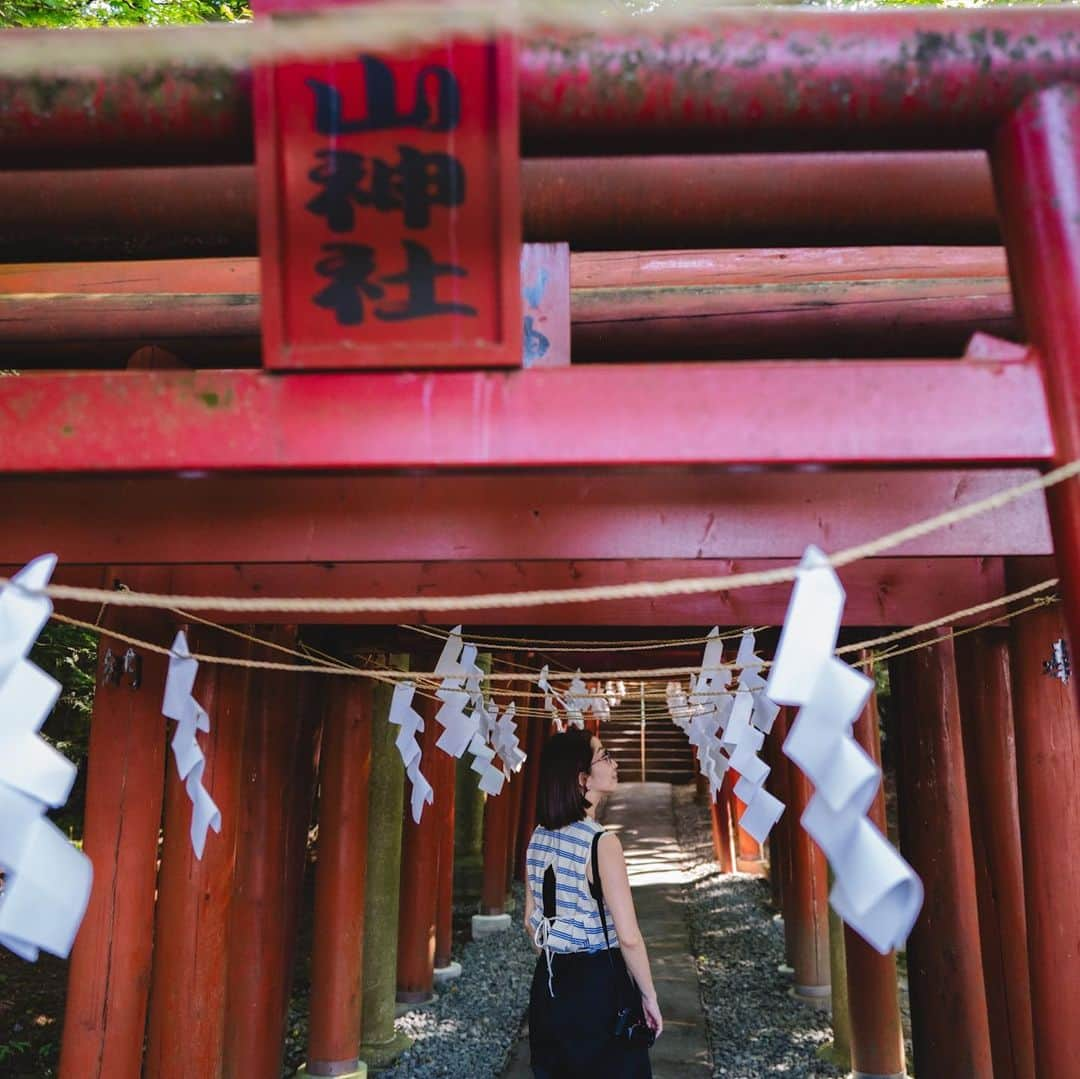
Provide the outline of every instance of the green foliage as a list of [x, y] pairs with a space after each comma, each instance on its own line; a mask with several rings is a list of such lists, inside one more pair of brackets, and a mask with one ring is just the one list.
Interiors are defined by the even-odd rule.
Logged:
[[248, 0], [0, 0], [0, 27], [32, 27], [45, 28], [175, 24], [211, 21], [238, 21], [251, 16]]
[[73, 838], [81, 838], [85, 787], [85, 764], [87, 759], [90, 722], [93, 704], [97, 658], [97, 637], [90, 632], [50, 621], [43, 630], [31, 653], [30, 659], [60, 683], [63, 688], [54, 710], [43, 726], [42, 735], [80, 769], [76, 783], [66, 805], [51, 816]]

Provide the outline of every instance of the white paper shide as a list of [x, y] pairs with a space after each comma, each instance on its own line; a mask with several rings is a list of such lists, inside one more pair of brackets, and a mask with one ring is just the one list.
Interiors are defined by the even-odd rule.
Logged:
[[923, 885], [914, 871], [866, 816], [881, 781], [880, 769], [852, 737], [852, 728], [874, 687], [871, 679], [834, 656], [845, 598], [843, 587], [822, 551], [810, 546], [802, 559], [767, 687], [768, 696], [781, 704], [800, 706], [783, 749], [813, 783], [815, 790], [801, 823], [826, 854], [836, 878], [829, 900], [841, 918], [882, 954], [904, 943], [923, 904]]
[[47, 554], [29, 564], [0, 591], [0, 866], [6, 875], [0, 897], [0, 943], [26, 960], [36, 961], [41, 949], [63, 958], [69, 954], [86, 909], [92, 884], [92, 864], [45, 815], [46, 810], [64, 805], [76, 775], [76, 767], [38, 736], [59, 694], [61, 686], [26, 657], [53, 610], [50, 600], [39, 593], [48, 585], [57, 558]]
[[210, 732], [210, 720], [208, 714], [194, 698], [193, 691], [199, 663], [191, 656], [185, 632], [179, 630], [171, 648], [162, 709], [163, 714], [177, 723], [171, 745], [179, 777], [183, 781], [192, 806], [190, 836], [195, 857], [201, 860], [205, 847], [207, 831], [211, 828], [218, 834], [221, 830], [221, 812], [202, 783], [206, 760], [196, 738], [196, 731]]

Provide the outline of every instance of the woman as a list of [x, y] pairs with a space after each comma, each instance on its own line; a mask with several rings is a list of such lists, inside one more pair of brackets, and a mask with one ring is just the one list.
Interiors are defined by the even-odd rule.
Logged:
[[525, 900], [525, 928], [540, 952], [532, 983], [529, 1017], [532, 1069], [537, 1079], [566, 1079], [577, 1076], [646, 1079], [652, 1075], [647, 1048], [663, 1026], [644, 943], [637, 922], [620, 840], [597, 824], [594, 813], [600, 798], [617, 787], [617, 764], [596, 737], [583, 730], [572, 729], [549, 738], [541, 756], [537, 826], [527, 850], [528, 877]]

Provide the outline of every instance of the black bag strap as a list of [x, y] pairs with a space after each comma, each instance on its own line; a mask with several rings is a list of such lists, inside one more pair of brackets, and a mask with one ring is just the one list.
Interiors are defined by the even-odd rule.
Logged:
[[592, 843], [591, 857], [593, 876], [593, 885], [592, 892], [597, 902], [605, 941], [605, 946], [610, 963], [618, 1000], [621, 1008], [622, 1002], [621, 981], [618, 977], [611, 952], [609, 933], [607, 925], [602, 883], [599, 869], [598, 856], [598, 842], [605, 833], [602, 829], [595, 833]]

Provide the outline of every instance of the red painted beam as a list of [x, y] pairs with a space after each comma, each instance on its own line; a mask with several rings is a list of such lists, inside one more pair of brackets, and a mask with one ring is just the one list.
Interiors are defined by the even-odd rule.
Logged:
[[972, 334], [980, 331], [1015, 339], [1017, 331], [1003, 252], [998, 248], [864, 247], [857, 248], [646, 251], [577, 254], [572, 260], [571, 295], [573, 361], [619, 361], [644, 358], [693, 359], [820, 357], [828, 358], [895, 354], [937, 356], [962, 354]]
[[[808, 542], [829, 550], [847, 547], [1034, 478], [1032, 470], [736, 473], [700, 468], [636, 470], [631, 473], [595, 471], [343, 477], [282, 475], [0, 478], [0, 503], [17, 508], [0, 534], [0, 562], [24, 563], [45, 549], [57, 552], [62, 565], [119, 563], [440, 561], [450, 552], [461, 560], [799, 558]], [[1038, 494], [908, 544], [893, 553], [907, 556], [1048, 555], [1052, 551], [1043, 495]]]
[[1033, 361], [875, 361], [577, 366], [498, 373], [385, 373], [273, 375], [254, 371], [56, 373], [0, 378], [0, 470], [15, 472], [433, 468], [608, 466], [723, 463], [727, 465], [1025, 463], [1045, 460], [1053, 453], [1041, 380]]
[[[186, 594], [242, 596], [310, 596], [315, 597], [417, 595], [417, 610], [389, 616], [376, 614], [345, 615], [311, 613], [308, 623], [373, 625], [424, 622], [446, 624], [449, 616], [424, 608], [424, 596], [588, 586], [770, 569], [792, 564], [789, 560], [607, 560], [584, 561], [430, 562], [423, 563], [190, 565], [173, 571], [173, 590]], [[844, 620], [851, 626], [914, 625], [997, 597], [1005, 592], [1001, 559], [881, 559], [858, 562], [839, 571], [848, 594]], [[546, 605], [517, 610], [480, 610], [455, 613], [453, 619], [470, 625], [504, 626], [508, 623], [559, 626], [600, 625], [782, 625], [790, 594], [789, 584], [714, 594], [582, 604]], [[60, 566], [53, 578], [58, 583], [100, 586], [100, 573], [92, 567]], [[232, 624], [243, 620], [236, 613], [208, 612], [207, 617]], [[72, 605], [64, 610], [93, 620], [98, 609]], [[296, 622], [295, 613], [276, 617], [260, 613], [259, 618], [268, 622]], [[112, 571], [121, 582], [130, 577], [134, 568], [116, 565]], [[15, 567], [0, 567], [7, 575]], [[617, 665], [625, 669], [625, 655]]]
[[1051, 9], [1036, 12], [919, 10], [855, 12], [756, 9], [712, 13], [696, 27], [672, 33], [581, 34], [553, 32], [531, 38], [520, 54], [521, 129], [524, 142], [544, 150], [585, 145], [592, 151], [693, 144], [696, 150], [766, 145], [895, 146], [901, 143], [929, 146], [977, 146], [990, 135], [997, 120], [1031, 90], [1080, 75], [1080, 13]]
[[[579, 249], [606, 249], [837, 243], [994, 243], [998, 236], [996, 210], [985, 154], [978, 151], [831, 154], [640, 156], [523, 159], [521, 167], [524, 240], [569, 243]], [[67, 169], [0, 172], [0, 260], [138, 258], [255, 254], [256, 232], [254, 172], [250, 164], [112, 169]]]
[[[523, 260], [542, 260], [549, 286], [570, 308], [574, 360], [701, 359], [873, 356], [901, 353], [906, 356], [960, 355], [976, 331], [1014, 338], [1017, 334], [1003, 250], [995, 247], [889, 247], [634, 251], [574, 254], [565, 276], [565, 246], [561, 259], [543, 244], [524, 247]], [[202, 365], [207, 352], [241, 352], [252, 365], [259, 361], [261, 301], [258, 260], [213, 258], [113, 262], [0, 264], [0, 357], [26, 370], [39, 366], [84, 366], [88, 352], [103, 367], [125, 363], [133, 348], [147, 340], [164, 342], [192, 366]], [[543, 365], [568, 357], [571, 342], [545, 322], [540, 327], [554, 344]]]
[[[575, 140], [589, 149], [639, 152], [644, 138], [653, 149], [692, 142], [696, 148], [745, 147], [751, 139], [770, 144], [976, 146], [987, 137], [1000, 116], [1033, 89], [1076, 77], [1080, 69], [1077, 46], [1080, 12], [1050, 8], [1037, 11], [927, 10], [878, 12], [736, 11], [712, 13], [695, 28], [661, 34], [542, 34], [524, 41], [519, 51], [522, 140], [527, 152], [568, 151]], [[251, 160], [250, 74], [240, 69], [176, 67], [149, 78], [143, 73], [98, 77], [70, 74], [61, 79], [0, 80], [0, 137], [9, 161], [28, 168], [67, 164], [75, 152], [84, 164]], [[89, 31], [49, 31], [52, 52], [77, 57]]]

